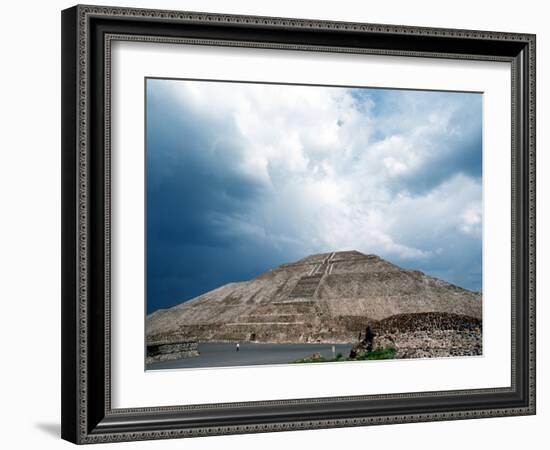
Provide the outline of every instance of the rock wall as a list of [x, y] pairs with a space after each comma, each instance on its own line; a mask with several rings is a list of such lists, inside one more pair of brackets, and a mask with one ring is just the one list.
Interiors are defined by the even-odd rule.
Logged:
[[195, 341], [180, 341], [166, 342], [161, 341], [159, 342], [147, 342], [147, 352], [146, 363], [149, 364], [154, 362], [181, 359], [197, 356], [199, 355], [198, 348], [198, 343]]
[[374, 347], [392, 347], [397, 349], [396, 358], [414, 358], [464, 356], [476, 356], [482, 354], [482, 325], [480, 320], [472, 317], [442, 313], [424, 313], [422, 314], [411, 314], [397, 315], [375, 323], [371, 325], [376, 335], [374, 339]]

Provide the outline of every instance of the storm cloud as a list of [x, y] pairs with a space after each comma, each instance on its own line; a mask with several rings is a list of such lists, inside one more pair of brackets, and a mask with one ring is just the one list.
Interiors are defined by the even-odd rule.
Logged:
[[147, 200], [147, 312], [177, 304], [228, 282], [246, 280], [280, 264], [315, 253], [354, 249], [366, 253], [374, 253], [399, 265], [420, 270], [472, 290], [481, 290], [482, 176], [482, 94], [421, 91], [148, 79], [146, 120]]

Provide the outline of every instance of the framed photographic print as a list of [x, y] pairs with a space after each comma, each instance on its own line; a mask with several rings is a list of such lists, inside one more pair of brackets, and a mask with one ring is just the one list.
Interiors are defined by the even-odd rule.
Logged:
[[535, 35], [91, 6], [76, 6], [62, 12], [62, 437], [76, 443], [87, 443], [535, 414]]

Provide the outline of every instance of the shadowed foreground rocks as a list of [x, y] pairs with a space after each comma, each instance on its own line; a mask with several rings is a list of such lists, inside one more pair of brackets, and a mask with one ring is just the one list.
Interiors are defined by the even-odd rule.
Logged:
[[476, 356], [482, 354], [482, 321], [473, 317], [448, 313], [433, 313], [398, 314], [370, 324], [373, 334], [373, 347], [384, 348], [393, 348], [397, 349], [396, 358], [412, 358], [462, 356]]
[[417, 271], [403, 269], [374, 255], [366, 255], [356, 251], [343, 251], [309, 256], [294, 263], [282, 265], [246, 282], [231, 283], [169, 309], [157, 311], [146, 317], [146, 329], [148, 348], [158, 342], [171, 343], [198, 341], [288, 343], [356, 343], [360, 332], [370, 326], [374, 335], [374, 347], [396, 347], [398, 358], [431, 357], [481, 354], [481, 329], [482, 305], [480, 293], [472, 292]]
[[159, 341], [147, 341], [147, 349], [146, 364], [150, 364], [156, 362], [174, 360], [192, 357], [199, 356], [198, 345], [197, 341], [189, 339], [184, 341], [171, 339], [173, 340]]

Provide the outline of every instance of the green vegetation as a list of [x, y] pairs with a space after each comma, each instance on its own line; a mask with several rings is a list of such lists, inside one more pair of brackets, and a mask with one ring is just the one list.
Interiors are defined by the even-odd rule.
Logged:
[[387, 348], [377, 348], [371, 352], [367, 352], [358, 354], [355, 360], [374, 360], [391, 359], [395, 358], [397, 350], [391, 346]]
[[380, 347], [368, 352], [358, 354], [355, 358], [345, 357], [340, 353], [337, 354], [335, 358], [326, 358], [318, 353], [316, 353], [308, 357], [294, 361], [294, 363], [308, 363], [331, 362], [359, 361], [368, 360], [373, 360], [394, 359], [397, 352], [395, 348], [391, 347], [385, 348]]

